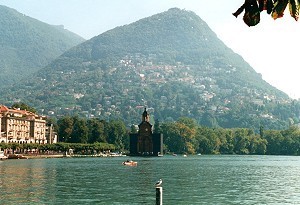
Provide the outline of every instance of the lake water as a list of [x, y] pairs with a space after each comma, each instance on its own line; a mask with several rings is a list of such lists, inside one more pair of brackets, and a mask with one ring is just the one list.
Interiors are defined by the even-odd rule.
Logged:
[[103, 204], [107, 205], [146, 204], [155, 205], [155, 183], [159, 178], [163, 179], [163, 205], [222, 204], [226, 205], [233, 204], [300, 204], [300, 157], [286, 156], [193, 156], [183, 157], [178, 155], [153, 158], [130, 158], [138, 162], [138, 166], [134, 167], [123, 166], [122, 162], [128, 157], [106, 158], [67, 158], [45, 159], [12, 160], [0, 161], [0, 204], [73, 204]]

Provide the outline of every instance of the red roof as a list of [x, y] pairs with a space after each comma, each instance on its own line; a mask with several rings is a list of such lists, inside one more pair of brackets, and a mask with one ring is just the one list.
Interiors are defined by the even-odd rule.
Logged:
[[6, 106], [2, 105], [0, 105], [0, 112], [8, 112], [9, 110]]
[[29, 111], [23, 110], [18, 109], [14, 108], [11, 109], [3, 105], [0, 105], [0, 113], [8, 112], [13, 113], [17, 113], [23, 115], [28, 115], [35, 116], [35, 114]]

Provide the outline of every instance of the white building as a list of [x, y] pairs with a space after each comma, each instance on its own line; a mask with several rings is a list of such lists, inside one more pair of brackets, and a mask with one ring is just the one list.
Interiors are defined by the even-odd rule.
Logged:
[[21, 144], [28, 143], [36, 143], [40, 144], [55, 143], [57, 142], [57, 137], [53, 131], [53, 126], [47, 127], [46, 124], [46, 117], [38, 115], [29, 111], [11, 108], [9, 108], [3, 105], [0, 105], [0, 122], [1, 126], [0, 139], [0, 143], [17, 143]]

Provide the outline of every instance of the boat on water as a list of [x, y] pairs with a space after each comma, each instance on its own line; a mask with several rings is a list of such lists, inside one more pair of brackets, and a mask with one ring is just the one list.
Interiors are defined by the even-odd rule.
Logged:
[[137, 162], [130, 160], [126, 160], [128, 161], [124, 161], [122, 164], [124, 165], [131, 166], [137, 166]]
[[24, 156], [21, 154], [9, 154], [7, 158], [10, 159], [28, 159], [28, 157]]
[[9, 158], [6, 156], [5, 157], [4, 151], [0, 151], [0, 160], [5, 160]]

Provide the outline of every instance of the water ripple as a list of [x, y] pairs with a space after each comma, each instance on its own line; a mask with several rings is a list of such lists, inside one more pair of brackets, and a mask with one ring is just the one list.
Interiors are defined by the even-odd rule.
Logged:
[[139, 162], [137, 167], [129, 167], [121, 165], [124, 158], [81, 158], [26, 160], [9, 160], [0, 163], [0, 204], [99, 204], [132, 205], [155, 204], [155, 189], [154, 184], [159, 178], [163, 178], [163, 200], [165, 205], [221, 204], [219, 205], [242, 204], [248, 205], [257, 204], [300, 204], [300, 157], [272, 156], [203, 156], [183, 158], [179, 156], [175, 157], [147, 158], [132, 158]]

